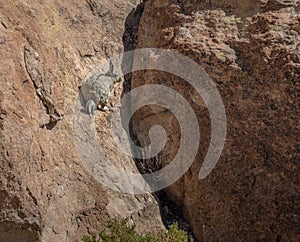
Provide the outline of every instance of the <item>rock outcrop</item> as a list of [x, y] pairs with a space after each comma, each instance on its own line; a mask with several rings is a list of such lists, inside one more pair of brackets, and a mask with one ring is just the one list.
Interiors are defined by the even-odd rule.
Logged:
[[[224, 102], [227, 118], [227, 137], [223, 152], [214, 170], [203, 180], [198, 180], [198, 172], [206, 154], [210, 139], [210, 121], [208, 112], [203, 106], [203, 102], [198, 94], [191, 86], [175, 76], [157, 71], [142, 71], [134, 73], [131, 82], [132, 88], [155, 83], [171, 87], [185, 97], [196, 112], [201, 132], [201, 142], [195, 162], [186, 174], [178, 181], [165, 190], [175, 203], [183, 208], [184, 215], [191, 225], [198, 241], [299, 241], [298, 237], [299, 185], [299, 146], [299, 103], [296, 96], [299, 91], [300, 59], [300, 8], [298, 0], [283, 1], [279, 0], [242, 0], [238, 1], [228, 0], [223, 1], [215, 0], [206, 1], [148, 0], [145, 5], [138, 32], [137, 48], [163, 48], [180, 52], [200, 64], [215, 82]], [[148, 133], [151, 126], [159, 124], [165, 128], [169, 140], [160, 155], [164, 165], [168, 164], [174, 157], [178, 150], [180, 137], [178, 122], [170, 112], [156, 106], [148, 106], [135, 115], [132, 127], [133, 134], [141, 145], [149, 145]]]
[[[136, 196], [114, 192], [98, 183], [84, 168], [77, 155], [72, 134], [72, 119], [73, 109], [80, 85], [100, 62], [122, 52], [124, 48], [122, 38], [125, 31], [126, 18], [137, 5], [138, 1], [98, 1], [94, 0], [78, 1], [28, 1], [16, 0], [12, 1], [0, 0], [0, 9], [0, 154], [0, 241], [8, 242], [17, 241], [80, 241], [84, 234], [101, 229], [110, 217], [131, 217], [137, 224], [138, 230], [143, 231], [163, 228], [157, 203], [153, 196], [149, 194]], [[105, 113], [97, 112], [96, 123], [98, 135], [108, 156], [113, 156], [115, 163], [134, 172], [136, 169], [132, 160], [118, 152], [110, 135], [110, 126]], [[120, 84], [116, 89], [110, 105], [115, 105], [123, 89]]]
[[[298, 184], [299, 104], [297, 98], [299, 89], [300, 61], [300, 0], [211, 0], [207, 1], [181, 0], [148, 0], [138, 6], [139, 0], [30, 1], [16, 0], [10, 1], [0, 0], [0, 209], [0, 241], [79, 241], [84, 234], [101, 229], [108, 219], [116, 217], [130, 217], [136, 224], [139, 231], [163, 229], [157, 202], [151, 194], [139, 195], [128, 195], [114, 191], [100, 184], [86, 170], [79, 158], [74, 143], [72, 126], [74, 106], [80, 85], [103, 60], [128, 50], [151, 47], [174, 50], [183, 54], [201, 65], [214, 81], [224, 102], [227, 118], [227, 135], [224, 149], [215, 169], [203, 180], [198, 180], [198, 173], [208, 149], [211, 136], [210, 116], [200, 95], [187, 83], [175, 76], [158, 71], [139, 71], [127, 76], [124, 84], [117, 84], [109, 104], [110, 108], [118, 105], [121, 95], [136, 87], [151, 83], [161, 84], [172, 88], [183, 96], [195, 111], [201, 133], [201, 141], [195, 161], [183, 177], [165, 190], [171, 200], [182, 208], [185, 217], [191, 225], [195, 236], [200, 241], [299, 241], [298, 220], [299, 202]], [[144, 172], [160, 168], [170, 163], [178, 150], [181, 135], [178, 122], [172, 114], [160, 107], [152, 105], [143, 108], [134, 114], [131, 125], [133, 135], [141, 146], [149, 144], [148, 130], [155, 124], [160, 124], [165, 128], [168, 139], [163, 151], [156, 157], [147, 161], [137, 161]], [[115, 166], [137, 173], [133, 160], [120, 152], [110, 132], [109, 113], [97, 112], [95, 120], [97, 134], [100, 145]]]

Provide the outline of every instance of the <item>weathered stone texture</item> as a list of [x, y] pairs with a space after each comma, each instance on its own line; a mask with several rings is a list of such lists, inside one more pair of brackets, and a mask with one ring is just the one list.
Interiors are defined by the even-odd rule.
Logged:
[[[123, 51], [122, 37], [125, 30], [125, 21], [128, 15], [137, 4], [137, 1], [97, 1], [93, 0], [81, 1], [26, 1], [18, 0], [10, 1], [0, 0], [0, 7], [0, 168], [0, 241], [50, 241], [80, 241], [84, 234], [101, 229], [109, 218], [128, 216], [134, 218], [140, 231], [163, 228], [157, 203], [152, 195], [131, 196], [112, 192], [93, 179], [84, 168], [77, 155], [72, 136], [72, 117], [74, 104], [78, 93], [78, 87], [102, 61]], [[115, 157], [117, 162], [127, 161], [119, 165], [135, 171], [134, 162], [118, 152], [110, 135], [110, 125], [104, 113], [97, 112], [97, 129], [105, 139], [103, 145], [111, 144], [107, 152]], [[115, 91], [116, 95], [112, 99], [110, 105], [116, 105], [122, 89], [120, 84]]]
[[[297, 96], [299, 92], [300, 58], [300, 27], [299, 1], [260, 1], [244, 0], [237, 1], [225, 0], [197, 1], [151, 0], [146, 3], [138, 33], [137, 48], [151, 47], [169, 49], [179, 52], [191, 58], [202, 66], [215, 82], [224, 102], [227, 116], [227, 136], [224, 150], [218, 164], [208, 177], [203, 180], [198, 180], [199, 168], [206, 154], [210, 138], [210, 125], [208, 113], [197, 100], [200, 98], [189, 85], [175, 77], [155, 71], [143, 71], [133, 75], [132, 88], [149, 83], [157, 83], [172, 87], [183, 95], [190, 103], [198, 117], [201, 133], [201, 144], [194, 164], [182, 179], [166, 189], [170, 197], [179, 205], [183, 207], [185, 217], [190, 222], [196, 237], [201, 241], [299, 241], [299, 229], [299, 100]], [[149, 142], [147, 134], [150, 127], [155, 124], [163, 125], [167, 130], [169, 141], [162, 153], [162, 159], [168, 164], [177, 152], [180, 134], [176, 119], [169, 113], [153, 107], [143, 109], [135, 118], [133, 132], [142, 144]]]

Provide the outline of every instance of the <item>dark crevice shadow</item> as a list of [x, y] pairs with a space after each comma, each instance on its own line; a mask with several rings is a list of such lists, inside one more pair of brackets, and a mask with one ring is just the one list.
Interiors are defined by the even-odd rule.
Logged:
[[[167, 228], [171, 225], [177, 222], [179, 228], [187, 232], [188, 236], [194, 240], [194, 242], [197, 242], [193, 235], [191, 227], [187, 221], [185, 220], [182, 212], [182, 208], [175, 205], [170, 199], [164, 191], [154, 192], [153, 194], [157, 201], [159, 205], [161, 217], [165, 227]], [[127, 17], [125, 23], [125, 31], [123, 35], [123, 40], [124, 52], [131, 51], [135, 51], [137, 44], [137, 35], [139, 27], [140, 20], [142, 16], [145, 4], [145, 1], [142, 1], [137, 7], [133, 9]], [[132, 76], [131, 72], [124, 76], [123, 91], [122, 96], [127, 93], [131, 91], [132, 86], [131, 84]], [[123, 73], [126, 73], [128, 69], [132, 70], [133, 59], [131, 59], [127, 58], [122, 59], [121, 68]], [[140, 164], [144, 162], [145, 164], [151, 162], [151, 159], [144, 160], [142, 159], [135, 159], [136, 166], [141, 173], [145, 173], [150, 172], [141, 168]], [[136, 145], [140, 145], [140, 142], [131, 134], [132, 127], [130, 125], [129, 130], [128, 138], [132, 137], [136, 144]], [[152, 181], [145, 181], [151, 186]], [[122, 112], [121, 114], [121, 120], [122, 118]], [[126, 128], [123, 129], [127, 130]]]
[[[125, 21], [125, 31], [122, 39], [124, 48], [124, 52], [131, 51], [136, 49], [137, 41], [137, 36], [140, 20], [142, 16], [145, 4], [145, 2], [143, 1], [130, 12]], [[123, 91], [122, 96], [131, 90], [131, 81], [132, 75], [133, 74], [129, 73], [124, 76]], [[132, 59], [128, 59], [124, 60], [123, 58], [121, 66], [122, 70], [130, 68], [130, 71], [132, 68], [132, 64], [133, 60]]]
[[155, 197], [159, 205], [160, 209], [160, 213], [165, 227], [167, 228], [171, 225], [177, 222], [178, 224], [178, 228], [186, 232], [189, 238], [192, 238], [194, 242], [198, 242], [196, 238], [194, 237], [192, 229], [190, 225], [184, 218], [183, 212], [182, 208], [174, 203], [168, 196], [166, 192], [162, 190], [155, 193]]

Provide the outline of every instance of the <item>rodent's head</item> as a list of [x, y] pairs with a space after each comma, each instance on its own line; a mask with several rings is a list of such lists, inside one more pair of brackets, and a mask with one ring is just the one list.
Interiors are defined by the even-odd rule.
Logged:
[[107, 105], [109, 98], [109, 94], [107, 93], [102, 93], [101, 92], [100, 97], [99, 103], [102, 105]]

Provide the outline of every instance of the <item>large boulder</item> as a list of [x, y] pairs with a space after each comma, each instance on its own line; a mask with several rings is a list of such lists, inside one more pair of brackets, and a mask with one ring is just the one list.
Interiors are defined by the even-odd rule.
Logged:
[[[185, 217], [190, 223], [197, 239], [201, 241], [297, 241], [297, 235], [299, 203], [299, 145], [299, 104], [296, 98], [299, 90], [300, 58], [300, 11], [299, 1], [231, 0], [220, 1], [216, 0], [206, 1], [148, 0], [145, 6], [138, 31], [137, 48], [161, 48], [179, 52], [197, 62], [209, 75], [216, 84], [224, 103], [227, 117], [227, 135], [224, 149], [216, 167], [204, 180], [198, 180], [198, 173], [209, 147], [211, 132], [210, 120], [208, 110], [203, 107], [203, 101], [198, 93], [185, 81], [175, 76], [161, 71], [145, 70], [134, 73], [131, 82], [132, 89], [147, 84], [158, 84], [170, 87], [183, 95], [193, 108], [198, 119], [201, 135], [201, 143], [193, 165], [181, 179], [165, 189], [168, 195], [177, 205], [182, 207]], [[140, 145], [149, 145], [149, 129], [154, 125], [162, 125], [165, 129], [168, 139], [163, 151], [159, 154], [160, 166], [150, 163], [154, 160], [144, 161], [146, 170], [159, 168], [171, 162], [179, 148], [180, 136], [178, 120], [169, 112], [157, 106], [153, 105], [144, 108], [135, 114], [132, 125], [132, 134]]]

